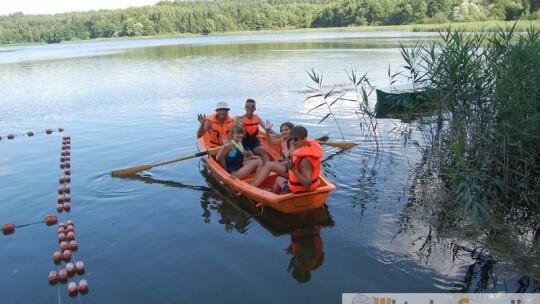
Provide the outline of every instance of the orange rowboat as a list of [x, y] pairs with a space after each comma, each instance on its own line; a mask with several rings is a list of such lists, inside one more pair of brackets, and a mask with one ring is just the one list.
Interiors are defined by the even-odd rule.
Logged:
[[[230, 174], [209, 154], [203, 157], [208, 173], [215, 178], [224, 186], [232, 190], [238, 195], [243, 195], [256, 204], [262, 204], [283, 213], [304, 213], [310, 210], [321, 207], [326, 201], [330, 191], [335, 190], [335, 186], [321, 173], [319, 177], [320, 181], [320, 186], [315, 190], [308, 192], [281, 194], [275, 194], [270, 191], [271, 190], [277, 175], [272, 174], [262, 183], [260, 187], [255, 187], [250, 184], [255, 176], [250, 176], [245, 179], [239, 179]], [[264, 138], [259, 140], [267, 151], [271, 160], [280, 159], [280, 149], [278, 145], [270, 145]], [[209, 149], [207, 134], [197, 140], [197, 142], [200, 153]]]

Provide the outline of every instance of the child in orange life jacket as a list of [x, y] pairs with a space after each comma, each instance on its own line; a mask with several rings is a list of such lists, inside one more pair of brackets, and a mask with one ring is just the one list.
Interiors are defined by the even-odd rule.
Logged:
[[[281, 138], [277, 139], [272, 139], [269, 134], [270, 133], [265, 133], [266, 141], [272, 144], [278, 144], [281, 146], [282, 154], [282, 159], [273, 162], [269, 162], [265, 163], [263, 167], [259, 172], [256, 177], [251, 184], [256, 187], [263, 183], [265, 179], [269, 176], [272, 171], [281, 176], [288, 179], [288, 168], [285, 164], [285, 160], [288, 159], [291, 153], [290, 148], [289, 136], [290, 130], [295, 126], [290, 122], [285, 122], [280, 126], [280, 130]], [[270, 128], [272, 124], [268, 119], [266, 122], [266, 127]]]
[[230, 130], [232, 137], [231, 141], [225, 141], [223, 147], [216, 156], [216, 160], [222, 163], [228, 172], [239, 179], [243, 179], [247, 177], [255, 171], [256, 173], [263, 165], [261, 158], [258, 156], [253, 155], [252, 151], [245, 150], [242, 144], [242, 140], [245, 134], [244, 128], [234, 123]]
[[223, 145], [223, 139], [229, 139], [230, 137], [229, 131], [234, 122], [234, 120], [228, 113], [230, 109], [226, 102], [218, 102], [216, 106], [216, 113], [211, 115], [206, 115], [198, 114], [198, 120], [200, 125], [197, 131], [197, 138], [202, 137], [207, 131], [209, 137], [210, 147], [215, 147]]
[[292, 154], [292, 160], [285, 160], [285, 165], [289, 168], [288, 175], [288, 180], [280, 176], [276, 180], [273, 187], [273, 192], [277, 194], [282, 193], [284, 194], [292, 192], [294, 193], [298, 192], [311, 191], [317, 188], [320, 183], [319, 178], [321, 163], [321, 159], [324, 151], [320, 145], [315, 141], [307, 138], [308, 133], [306, 128], [302, 126], [295, 126], [289, 133], [291, 143], [291, 147], [294, 152]]
[[256, 102], [252, 99], [248, 99], [245, 103], [246, 114], [239, 117], [243, 124], [246, 132], [246, 135], [242, 142], [244, 146], [247, 150], [251, 150], [255, 155], [259, 155], [262, 159], [264, 164], [269, 161], [269, 157], [267, 152], [260, 142], [257, 136], [259, 132], [259, 125], [266, 130], [266, 133], [275, 133], [270, 127], [266, 126], [265, 122], [253, 113], [256, 109]]

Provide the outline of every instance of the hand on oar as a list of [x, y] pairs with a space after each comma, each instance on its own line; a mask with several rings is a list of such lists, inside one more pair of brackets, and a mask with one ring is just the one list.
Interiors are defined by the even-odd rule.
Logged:
[[222, 149], [222, 146], [218, 146], [220, 147], [210, 148], [209, 150], [188, 155], [177, 158], [156, 163], [152, 164], [148, 164], [142, 165], [121, 169], [115, 170], [111, 172], [112, 176], [118, 176], [129, 175], [153, 168], [154, 167], [172, 163], [181, 161], [201, 156], [209, 154], [214, 155]]

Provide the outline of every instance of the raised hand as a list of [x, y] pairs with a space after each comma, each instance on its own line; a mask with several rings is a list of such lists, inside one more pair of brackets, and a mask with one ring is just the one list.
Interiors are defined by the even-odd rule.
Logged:
[[271, 128], [273, 125], [271, 121], [270, 120], [266, 120], [265, 125], [265, 129], [267, 130], [271, 129]]
[[203, 125], [205, 124], [206, 120], [206, 119], [205, 115], [199, 114], [198, 113], [198, 118], [197, 118], [199, 122]]

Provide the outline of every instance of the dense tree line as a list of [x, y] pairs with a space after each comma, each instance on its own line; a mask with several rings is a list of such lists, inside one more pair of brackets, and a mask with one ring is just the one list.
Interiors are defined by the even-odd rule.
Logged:
[[491, 20], [513, 20], [521, 18], [537, 19], [539, 16], [540, 0], [351, 0], [215, 0], [181, 1], [161, 1], [155, 5], [117, 10], [107, 10], [49, 15], [26, 15], [18, 13], [0, 17], [0, 44], [33, 43], [45, 42], [54, 43], [62, 41], [117, 37], [148, 36], [184, 33], [205, 34], [216, 32], [311, 28], [316, 27], [336, 27], [362, 25], [389, 25], [431, 22]]

